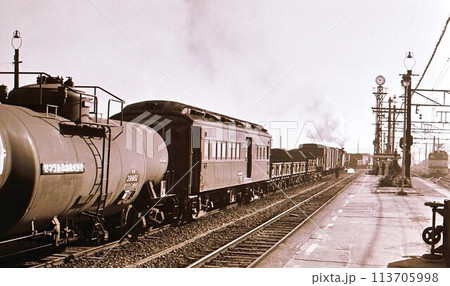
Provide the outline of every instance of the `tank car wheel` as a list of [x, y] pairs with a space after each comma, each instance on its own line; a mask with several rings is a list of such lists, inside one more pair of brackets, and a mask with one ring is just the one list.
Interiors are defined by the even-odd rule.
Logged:
[[131, 204], [128, 208], [123, 210], [122, 212], [121, 223], [121, 227], [123, 228], [124, 232], [128, 237], [130, 241], [137, 241], [139, 235], [141, 231], [142, 221], [142, 220], [139, 216], [139, 214]]
[[433, 245], [439, 242], [441, 238], [441, 233], [440, 229], [431, 227], [428, 227], [423, 231], [422, 236], [423, 239], [426, 244]]

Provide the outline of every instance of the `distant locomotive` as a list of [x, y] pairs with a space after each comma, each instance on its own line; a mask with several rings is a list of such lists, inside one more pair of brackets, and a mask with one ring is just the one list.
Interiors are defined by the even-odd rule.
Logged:
[[449, 172], [448, 167], [448, 156], [447, 152], [443, 151], [435, 151], [431, 153], [430, 153], [428, 157], [428, 162], [427, 166], [428, 170], [428, 173], [433, 176], [444, 176], [448, 175]]

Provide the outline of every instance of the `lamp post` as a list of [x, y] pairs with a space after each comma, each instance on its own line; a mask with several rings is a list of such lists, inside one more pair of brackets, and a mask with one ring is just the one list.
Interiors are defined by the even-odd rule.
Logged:
[[404, 60], [404, 65], [407, 69], [407, 74], [403, 76], [403, 85], [405, 88], [405, 95], [407, 99], [406, 104], [407, 102], [407, 108], [406, 112], [407, 116], [406, 135], [406, 142], [405, 149], [406, 147], [405, 168], [405, 176], [410, 179], [411, 157], [411, 147], [413, 139], [411, 133], [411, 106], [412, 98], [411, 100], [412, 95], [411, 88], [412, 84], [411, 81], [412, 73], [412, 69], [415, 65], [415, 60], [412, 52], [408, 52]]
[[14, 49], [15, 49], [14, 62], [14, 88], [18, 88], [19, 86], [19, 64], [22, 63], [19, 59], [19, 50], [22, 45], [22, 39], [18, 30], [16, 30], [13, 34], [13, 39], [12, 37], [11, 44]]
[[402, 175], [401, 190], [396, 194], [400, 195], [404, 195], [408, 194], [404, 190], [404, 183], [406, 178], [410, 178], [410, 173], [411, 155], [410, 149], [412, 141], [411, 130], [411, 83], [412, 69], [415, 64], [415, 60], [412, 53], [408, 52], [403, 62], [405, 67], [407, 68], [407, 73], [402, 75], [401, 83], [405, 90], [404, 97], [404, 117], [403, 136], [401, 144], [403, 152], [402, 167]]

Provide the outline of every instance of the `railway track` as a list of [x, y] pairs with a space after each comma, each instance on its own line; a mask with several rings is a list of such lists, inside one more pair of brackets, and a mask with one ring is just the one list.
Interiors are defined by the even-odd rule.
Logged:
[[431, 181], [445, 188], [450, 189], [450, 178], [446, 177], [432, 177], [424, 175], [427, 172], [414, 172], [414, 174], [413, 175], [421, 178], [427, 180]]
[[440, 177], [438, 178], [437, 178], [435, 182], [445, 188], [450, 189], [450, 179], [445, 177]]
[[[86, 246], [70, 245], [61, 251], [55, 251], [51, 244], [40, 247], [44, 250], [40, 253], [36, 253], [30, 252], [25, 259], [13, 257], [9, 263], [6, 261], [0, 264], [0, 267], [15, 267], [38, 268], [52, 268], [57, 267], [74, 260], [99, 260], [103, 258], [98, 254], [104, 253], [118, 246], [123, 246], [131, 242], [126, 239], [122, 239], [120, 240], [116, 240], [103, 244], [95, 246]], [[151, 235], [163, 231], [169, 227], [168, 225], [159, 228], [150, 230], [147, 235]], [[45, 252], [45, 247], [49, 250]]]
[[[260, 237], [245, 241], [250, 245], [250, 249], [242, 249], [234, 248], [235, 255], [241, 255], [240, 260], [247, 260], [247, 258], [243, 258], [241, 252], [245, 252], [245, 254], [251, 256], [250, 260], [262, 255], [261, 250], [265, 251], [277, 243], [280, 239], [281, 234], [285, 235], [292, 230], [308, 216], [301, 212], [298, 208], [303, 204], [300, 202], [308, 203], [315, 210], [319, 209], [323, 203], [314, 200], [344, 182], [345, 186], [351, 183], [359, 175], [355, 174], [346, 179], [342, 180], [323, 190], [318, 190], [324, 187], [323, 184], [306, 190], [300, 193], [290, 196], [284, 202], [285, 206], [280, 206], [283, 202], [279, 202], [279, 206], [272, 205], [268, 207], [249, 214], [237, 220], [230, 222], [215, 229], [201, 234], [175, 246], [171, 250], [160, 253], [128, 265], [127, 267], [199, 267], [203, 265], [219, 255], [237, 245], [246, 235], [240, 235], [248, 232], [248, 230], [253, 229], [250, 233], [255, 233], [260, 229], [264, 228], [277, 219], [273, 219], [274, 213], [279, 214], [281, 208], [290, 209], [283, 212], [284, 216], [288, 217], [287, 221], [284, 221], [282, 226], [278, 225], [271, 230], [267, 228], [269, 238], [263, 244]], [[216, 265], [207, 264], [208, 267], [243, 267], [244, 263], [226, 265], [220, 262]], [[286, 204], [292, 205], [294, 201], [296, 211], [292, 211], [292, 207], [286, 207]], [[163, 263], [168, 260], [172, 261], [171, 266]], [[259, 219], [260, 223], [255, 224]], [[293, 219], [293, 223], [288, 221]], [[333, 195], [337, 195], [336, 191]]]
[[[283, 203], [286, 200], [281, 200], [264, 208], [260, 209], [256, 211], [243, 216], [238, 219], [221, 225], [213, 229], [209, 230], [171, 247], [155, 254], [130, 264], [125, 267], [132, 268], [141, 267], [153, 261], [161, 258], [168, 254], [172, 253], [192, 244], [200, 240], [201, 239], [206, 238], [210, 235], [221, 231], [227, 228], [233, 227], [237, 223], [244, 221], [248, 219], [266, 211], [271, 208], [273, 208]], [[292, 195], [287, 198], [289, 200], [299, 195], [308, 193], [313, 192], [325, 185], [327, 183], [321, 183], [311, 187], [303, 191], [298, 194]]]
[[[208, 267], [251, 267], [291, 234], [299, 228], [308, 220], [330, 202], [358, 177], [353, 175], [350, 181], [346, 179], [343, 187], [341, 181], [296, 204], [290, 208], [241, 236], [218, 249], [205, 256], [188, 266], [189, 268]], [[338, 187], [338, 191], [333, 193], [331, 197], [327, 198], [326, 203], [321, 204], [319, 198]]]
[[[185, 267], [189, 265], [199, 257], [211, 252], [224, 244], [222, 233], [229, 231], [229, 229], [238, 228], [236, 224], [245, 224], [246, 221], [250, 221], [264, 213], [272, 211], [276, 208], [281, 208], [283, 204], [289, 204], [302, 198], [311, 197], [311, 193], [318, 193], [308, 200], [312, 202], [317, 195], [325, 192], [321, 190], [325, 187], [326, 182], [322, 182], [301, 191], [292, 192], [289, 196], [280, 200], [274, 201], [262, 208], [247, 213], [225, 223], [220, 223], [215, 227], [203, 232], [194, 234], [188, 238], [173, 244], [168, 244], [163, 247], [158, 247], [156, 252], [150, 251], [150, 254], [138, 253], [137, 257], [144, 257], [140, 259], [124, 257], [135, 250], [123, 250], [144, 247], [146, 247], [138, 244], [143, 240], [147, 242], [143, 243], [148, 246], [150, 241], [152, 247], [158, 245], [161, 237], [165, 240], [165, 230], [171, 230], [170, 226], [160, 229], [153, 230], [154, 234], [146, 234], [143, 239], [136, 245], [125, 240], [121, 242], [114, 241], [104, 245], [93, 247], [81, 247], [71, 246], [66, 248], [63, 252], [50, 254], [47, 256], [28, 262], [16, 267], [48, 268], [49, 267]], [[271, 230], [267, 228], [274, 238], [273, 242], [264, 243], [264, 247], [269, 247], [278, 241], [280, 235], [292, 229], [289, 219], [295, 223], [299, 224], [299, 220], [305, 220], [304, 216], [300, 211], [294, 212], [287, 215], [288, 220], [283, 227], [279, 226], [275, 229]], [[171, 260], [171, 256], [181, 253], [186, 253], [187, 262], [176, 262], [171, 266], [167, 266], [159, 262], [166, 260]], [[216, 241], [220, 245], [203, 247], [202, 241]], [[264, 249], [256, 251], [255, 249], [260, 249], [263, 243], [251, 242], [247, 242], [254, 245], [254, 253], [259, 253]], [[198, 251], [185, 250], [200, 243], [202, 249]], [[185, 232], [184, 228], [190, 228], [191, 223], [175, 230]], [[209, 224], [208, 219], [202, 218], [201, 224]], [[126, 261], [117, 263], [120, 259]], [[316, 210], [321, 203], [317, 203]], [[297, 203], [297, 208], [302, 204]], [[219, 239], [213, 237], [219, 235]], [[158, 238], [155, 240], [155, 233]]]
[[[39, 268], [47, 268], [58, 267], [67, 263], [72, 262], [77, 260], [98, 261], [102, 260], [104, 255], [117, 246], [123, 246], [130, 242], [127, 240], [120, 241], [116, 240], [102, 245], [92, 247], [84, 246], [68, 246], [64, 251], [58, 252], [50, 252], [47, 254], [30, 254], [29, 258], [25, 261], [8, 263], [4, 264], [3, 267], [16, 267]], [[131, 264], [125, 267], [137, 267], [149, 261], [156, 259], [176, 250], [190, 243], [215, 231], [217, 231], [230, 225], [232, 223], [222, 225], [214, 229], [196, 236], [194, 238], [187, 240], [180, 244], [167, 248], [162, 251]], [[155, 234], [163, 231], [169, 228], [171, 226], [167, 225], [150, 231], [144, 236], [151, 237]], [[310, 192], [324, 185], [326, 183], [320, 183], [307, 189], [305, 192]], [[241, 218], [242, 220], [255, 214], [253, 213]], [[207, 215], [217, 213], [214, 211]], [[259, 211], [265, 211], [263, 209]]]
[[56, 267], [65, 263], [68, 261], [76, 259], [96, 259], [95, 254], [101, 251], [106, 251], [120, 244], [125, 244], [129, 241], [114, 241], [109, 243], [102, 245], [94, 247], [69, 247], [62, 253], [52, 254], [44, 258], [39, 259], [41, 260], [45, 260], [45, 262], [39, 263], [30, 267], [31, 268], [51, 268]]

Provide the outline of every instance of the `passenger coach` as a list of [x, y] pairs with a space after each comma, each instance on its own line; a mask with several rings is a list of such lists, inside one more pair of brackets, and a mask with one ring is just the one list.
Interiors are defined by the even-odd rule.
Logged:
[[179, 212], [189, 216], [200, 211], [224, 206], [231, 203], [249, 201], [266, 191], [269, 175], [269, 164], [271, 135], [260, 125], [227, 116], [177, 102], [165, 101], [147, 101], [129, 105], [124, 110], [124, 120], [134, 121], [153, 127], [164, 138], [169, 154], [168, 170], [165, 176], [166, 187], [163, 185], [154, 192], [152, 196], [159, 197], [176, 196], [182, 208]]

